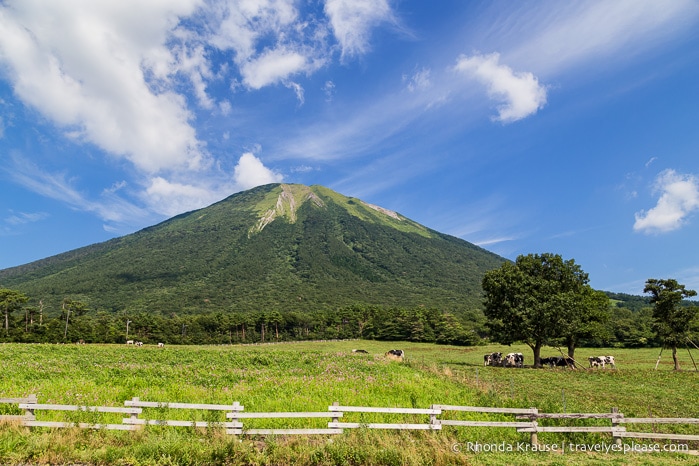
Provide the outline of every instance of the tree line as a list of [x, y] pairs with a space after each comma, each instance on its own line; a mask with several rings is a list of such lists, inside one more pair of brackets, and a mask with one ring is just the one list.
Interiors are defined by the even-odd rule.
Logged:
[[563, 346], [572, 357], [576, 347], [649, 347], [667, 345], [674, 351], [688, 340], [699, 340], [699, 323], [696, 318], [698, 308], [683, 299], [697, 294], [672, 280], [649, 280], [644, 291], [651, 294], [651, 298], [623, 296], [593, 290], [588, 283], [588, 275], [572, 260], [564, 260], [560, 255], [545, 254], [522, 256], [486, 273], [483, 280], [484, 308], [458, 314], [417, 306], [412, 308], [359, 304], [329, 310], [295, 311], [266, 310], [255, 312], [228, 311], [196, 314], [137, 312], [110, 312], [90, 309], [89, 303], [65, 297], [58, 309], [46, 309], [41, 299], [33, 299], [16, 290], [0, 289], [0, 305], [3, 321], [0, 342], [54, 343], [76, 342], [97, 343], [123, 343], [129, 339], [142, 341], [147, 344], [239, 344], [324, 339], [363, 339], [426, 342], [469, 346], [495, 342], [507, 345], [522, 342], [531, 347], [537, 364], [542, 345]]

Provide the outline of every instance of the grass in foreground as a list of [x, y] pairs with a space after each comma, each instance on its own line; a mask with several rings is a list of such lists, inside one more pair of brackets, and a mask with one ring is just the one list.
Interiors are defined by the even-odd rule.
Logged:
[[[346, 405], [425, 408], [434, 403], [462, 405], [536, 407], [543, 411], [607, 412], [615, 405], [628, 416], [639, 415], [699, 417], [696, 388], [697, 374], [690, 372], [675, 373], [664, 366], [653, 372], [657, 350], [593, 350], [590, 354], [614, 354], [619, 362], [618, 371], [519, 370], [481, 367], [483, 353], [503, 349], [495, 347], [462, 348], [407, 343], [352, 342], [296, 343], [263, 346], [135, 348], [123, 346], [25, 345], [1, 345], [0, 352], [4, 369], [0, 375], [0, 397], [20, 397], [34, 392], [42, 403], [123, 406], [124, 401], [136, 396], [144, 400], [207, 403], [241, 402], [247, 411], [325, 411], [334, 400]], [[468, 442], [528, 442], [528, 436], [510, 429], [446, 428], [441, 432], [404, 432], [358, 429], [333, 437], [231, 437], [216, 429], [148, 428], [136, 433], [61, 429], [28, 429], [9, 424], [0, 427], [0, 464], [63, 464], [67, 463], [131, 465], [278, 464], [379, 464], [383, 465], [524, 464], [686, 464], [688, 456], [668, 454], [653, 455], [522, 453], [472, 453], [464, 447]], [[409, 357], [406, 363], [387, 362], [382, 356], [386, 349], [403, 348]], [[367, 349], [371, 355], [351, 354], [353, 347]], [[610, 438], [587, 436], [581, 440], [609, 442]], [[267, 422], [264, 427], [296, 427], [287, 421], [271, 426]], [[541, 442], [561, 441], [561, 437], [540, 437]], [[505, 349], [526, 353], [525, 348], [514, 347]], [[406, 422], [428, 422], [423, 417]]]

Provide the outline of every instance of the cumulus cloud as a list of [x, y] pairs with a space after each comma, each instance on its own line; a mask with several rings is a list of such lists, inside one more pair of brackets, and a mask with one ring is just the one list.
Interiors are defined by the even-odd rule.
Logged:
[[[294, 93], [300, 104], [304, 104], [304, 88], [299, 77], [311, 75], [329, 63], [341, 48], [343, 58], [367, 52], [371, 29], [394, 18], [388, 0], [324, 1], [321, 9], [302, 17], [298, 0], [184, 0], [122, 1], [68, 0], [50, 3], [43, 0], [0, 0], [0, 72], [10, 84], [17, 99], [43, 116], [75, 144], [89, 144], [91, 155], [126, 160], [134, 176], [126, 190], [107, 189], [90, 201], [87, 194], [71, 186], [71, 173], [45, 170], [37, 164], [33, 169], [39, 176], [18, 170], [13, 179], [27, 188], [81, 210], [94, 212], [106, 221], [117, 222], [129, 216], [141, 218], [153, 213], [170, 215], [209, 204], [234, 191], [283, 179], [250, 153], [242, 156], [232, 177], [224, 156], [211, 152], [194, 125], [202, 109], [235, 118], [232, 102], [210, 90], [222, 88], [221, 81], [229, 80], [231, 91], [256, 91], [267, 86], [282, 85]], [[11, 121], [6, 113], [0, 119], [0, 137], [5, 136]], [[334, 85], [329, 80], [323, 91], [330, 99]], [[228, 135], [225, 140], [234, 140], [238, 135]], [[133, 203], [124, 200], [132, 195]]]
[[293, 0], [261, 0], [253, 2], [232, 2], [213, 4], [211, 12], [216, 22], [215, 32], [209, 40], [210, 44], [220, 50], [233, 51], [233, 61], [238, 66], [242, 79], [242, 84], [250, 89], [256, 90], [266, 86], [285, 82], [291, 76], [301, 73], [310, 74], [324, 65], [327, 59], [327, 52], [324, 41], [326, 34], [324, 28], [301, 19]]
[[335, 36], [341, 47], [343, 57], [364, 54], [369, 50], [369, 40], [373, 28], [385, 22], [396, 22], [393, 13], [387, 0], [325, 0], [325, 11], [329, 18]]
[[279, 82], [289, 76], [302, 71], [306, 69], [306, 57], [295, 51], [283, 49], [269, 50], [254, 60], [244, 64], [241, 70], [245, 84], [252, 89], [259, 89], [265, 86]]
[[498, 116], [493, 119], [506, 123], [517, 121], [535, 113], [546, 104], [547, 95], [545, 87], [539, 84], [538, 80], [531, 72], [516, 72], [506, 65], [499, 63], [500, 56], [497, 52], [487, 55], [478, 54], [468, 57], [463, 55], [459, 57], [454, 69], [476, 79], [484, 84], [487, 88], [488, 93], [491, 98], [504, 103], [498, 107]]
[[177, 64], [177, 58], [163, 45], [179, 16], [191, 14], [196, 4], [193, 0], [142, 3], [137, 0], [104, 3], [78, 0], [71, 2], [40, 2], [36, 0], [10, 2], [0, 12], [0, 61], [5, 65], [17, 96], [66, 130], [67, 134], [80, 140], [90, 142], [113, 154], [126, 158], [141, 170], [156, 172], [166, 167], [199, 167], [203, 157], [184, 98], [167, 88], [155, 91], [146, 78], [147, 73], [154, 77], [167, 75]]
[[686, 221], [688, 216], [699, 209], [699, 179], [692, 175], [678, 173], [673, 170], [669, 169], [662, 172], [657, 176], [653, 189], [653, 194], [659, 194], [657, 205], [647, 211], [641, 211], [635, 214], [634, 230], [646, 233], [666, 233], [681, 228]]
[[209, 187], [171, 181], [161, 177], [154, 177], [147, 188], [145, 201], [147, 202], [152, 210], [166, 216], [172, 216], [182, 212], [196, 209], [212, 203], [218, 200], [215, 195]]
[[258, 186], [271, 183], [277, 183], [283, 181], [283, 176], [269, 169], [253, 154], [248, 152], [242, 155], [237, 165], [234, 170], [234, 182], [242, 189], [249, 189]]

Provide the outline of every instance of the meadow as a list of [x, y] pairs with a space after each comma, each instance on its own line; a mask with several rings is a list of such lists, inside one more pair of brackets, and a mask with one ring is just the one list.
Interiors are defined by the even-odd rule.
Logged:
[[[458, 347], [428, 344], [363, 341], [275, 343], [267, 345], [131, 347], [123, 345], [0, 345], [0, 397], [20, 397], [35, 393], [40, 403], [118, 406], [135, 396], [148, 401], [228, 404], [238, 400], [249, 411], [326, 411], [335, 400], [342, 405], [427, 408], [433, 404], [536, 408], [545, 412], [608, 412], [615, 406], [628, 417], [699, 417], [698, 376], [686, 351], [680, 355], [685, 371], [673, 372], [669, 352], [665, 352], [656, 371], [659, 349], [579, 349], [575, 357], [582, 362], [591, 355], [613, 354], [617, 360], [617, 370], [515, 369], [483, 366], [483, 354], [493, 351], [519, 351], [525, 354], [525, 364], [531, 363], [531, 351], [525, 346]], [[26, 428], [8, 422], [0, 426], [0, 464], [198, 465], [273, 464], [351, 465], [564, 464], [685, 464], [698, 461], [699, 457], [670, 453], [623, 454], [619, 453], [473, 452], [461, 447], [470, 442], [515, 444], [529, 441], [528, 435], [517, 433], [514, 429], [446, 427], [440, 432], [353, 429], [336, 436], [229, 436], [220, 430], [153, 426], [137, 432]], [[609, 436], [590, 434], [540, 434], [539, 442], [611, 442]], [[315, 420], [266, 420], [263, 427], [316, 427]], [[387, 361], [382, 354], [393, 347], [406, 350], [406, 362]], [[399, 422], [386, 415], [363, 415], [361, 422]], [[699, 433], [694, 426], [663, 426], [668, 432]], [[1, 414], [22, 414], [10, 405], [0, 405]], [[512, 416], [488, 415], [486, 420], [512, 420]], [[261, 427], [263, 420], [249, 420], [247, 427]], [[370, 354], [353, 354], [352, 348], [364, 348]], [[548, 347], [541, 355], [558, 355], [556, 350]], [[482, 416], [454, 413], [451, 418]], [[64, 414], [42, 413], [43, 418]], [[427, 422], [418, 415], [412, 422]], [[187, 419], [194, 413], [177, 414]]]

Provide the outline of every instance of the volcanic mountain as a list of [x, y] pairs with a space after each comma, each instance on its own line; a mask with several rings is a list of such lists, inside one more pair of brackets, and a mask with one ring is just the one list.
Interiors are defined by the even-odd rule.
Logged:
[[109, 311], [143, 311], [159, 313], [186, 313], [266, 310], [295, 311], [337, 308], [354, 304], [406, 307], [426, 306], [458, 314], [481, 307], [481, 281], [485, 271], [498, 267], [505, 259], [463, 240], [431, 230], [397, 213], [335, 192], [325, 187], [288, 184], [270, 184], [235, 194], [206, 208], [186, 213], [135, 233], [20, 266], [0, 271], [0, 287], [16, 289], [56, 311], [64, 297], [85, 302], [90, 309]]

